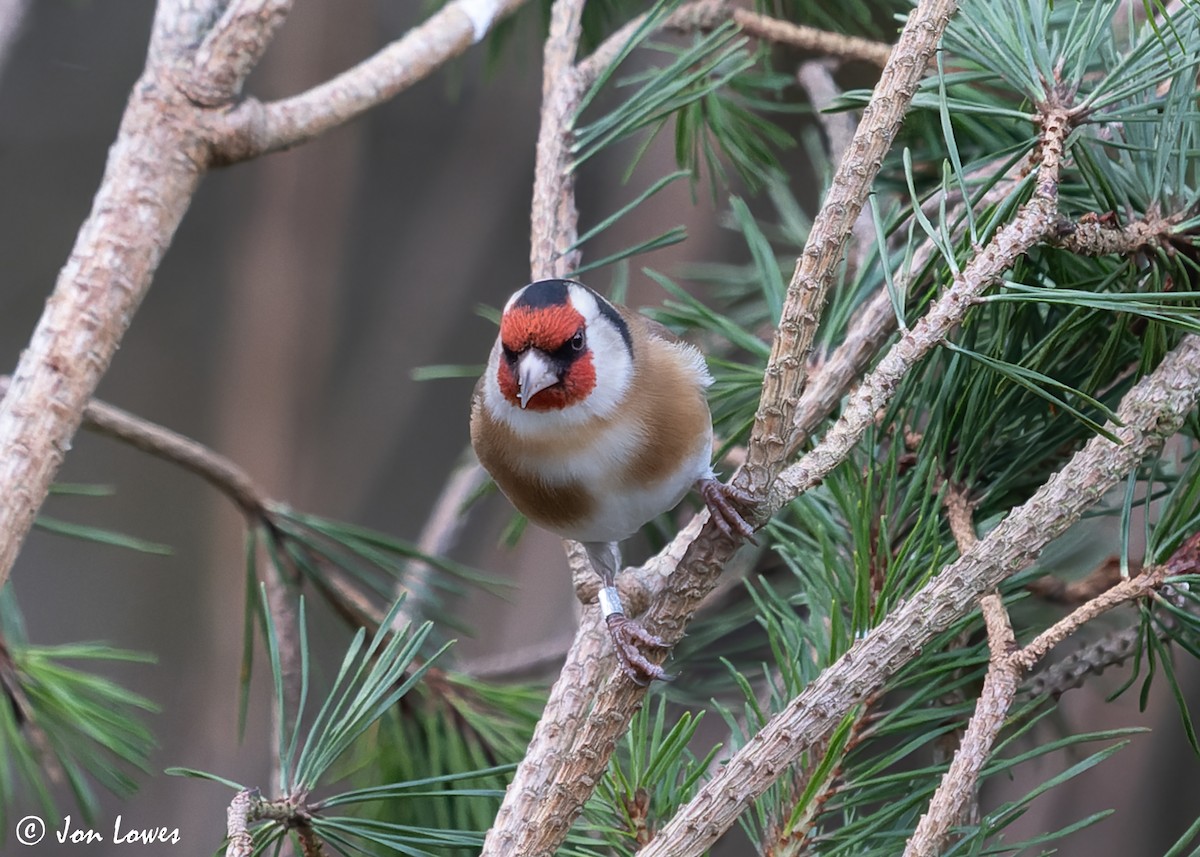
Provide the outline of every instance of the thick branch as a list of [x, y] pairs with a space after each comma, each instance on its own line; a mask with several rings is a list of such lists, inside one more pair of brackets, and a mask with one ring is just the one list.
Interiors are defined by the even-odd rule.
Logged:
[[788, 288], [787, 295], [764, 376], [762, 393], [749, 444], [747, 464], [742, 475], [743, 485], [765, 495], [781, 468], [792, 442], [795, 409], [807, 379], [806, 362], [827, 295], [871, 185], [880, 168], [940, 38], [957, 5], [953, 0], [925, 0], [913, 11], [882, 74], [848, 151], [836, 170], [830, 188], [813, 225]]
[[256, 65], [275, 34], [291, 10], [293, 0], [233, 0], [224, 9], [217, 21], [210, 28], [194, 54], [194, 71], [187, 83], [188, 96], [198, 104], [211, 107], [229, 104], [240, 92], [243, 82]]
[[788, 765], [825, 736], [859, 703], [876, 691], [932, 639], [973, 608], [977, 598], [1032, 562], [1048, 542], [1060, 535], [1121, 478], [1176, 431], [1200, 397], [1200, 337], [1190, 335], [1126, 395], [1117, 413], [1121, 424], [1108, 424], [1118, 442], [1095, 436], [1027, 502], [1015, 510], [972, 550], [950, 565], [834, 663], [773, 719], [665, 826], [639, 857], [691, 857], [711, 846], [753, 799], [759, 796]]
[[0, 557], [0, 587], [7, 580], [14, 561], [82, 417], [82, 413], [106, 369], [197, 187], [204, 158], [201, 141], [190, 130], [193, 110], [156, 68], [149, 68], [134, 88], [97, 197], [30, 341], [14, 373], [11, 388], [0, 406]]
[[[943, 850], [954, 827], [961, 823], [969, 805], [976, 800], [979, 776], [1004, 723], [1017, 691], [1020, 673], [1012, 664], [1010, 655], [1016, 648], [1015, 634], [1000, 595], [993, 591], [982, 597], [980, 604], [986, 628], [990, 654], [989, 666], [976, 707], [947, 771], [943, 777], [926, 811], [919, 820], [905, 847], [904, 857], [932, 857]], [[943, 500], [951, 530], [961, 555], [973, 549], [979, 544], [974, 528], [973, 509], [965, 490], [956, 485], [947, 485]]]
[[537, 146], [531, 217], [530, 267], [532, 280], [564, 276], [578, 266], [579, 251], [566, 251], [576, 240], [578, 216], [574, 193], [574, 175], [569, 168], [573, 133], [573, 121], [583, 90], [574, 62], [582, 29], [583, 2], [579, 0], [556, 0], [552, 10], [550, 29], [545, 46], [543, 69], [543, 97]]
[[[567, 752], [565, 739], [554, 745], [564, 762], [552, 779], [520, 791], [520, 799], [531, 812], [508, 816], [502, 833], [499, 821], [488, 842], [501, 836], [521, 855], [549, 855], [556, 849], [604, 770], [617, 738], [640, 703], [645, 690], [621, 675], [615, 676], [595, 700], [593, 711]], [[944, 0], [940, 3], [926, 3], [913, 13], [892, 63], [897, 67], [890, 76], [886, 73], [871, 103], [876, 105], [874, 121], [861, 125], [857, 148], [846, 159], [845, 173], [863, 171], [874, 176], [885, 149], [878, 149], [862, 128], [890, 139], [896, 128], [883, 128], [879, 117], [890, 117], [897, 126], [945, 24], [945, 16], [936, 13], [953, 7], [953, 3]], [[713, 587], [734, 546], [709, 528], [691, 542], [669, 585], [643, 619], [645, 625], [668, 640], [677, 640], [689, 618], [708, 591]], [[847, 231], [870, 188], [868, 181], [845, 181], [840, 195], [825, 207], [851, 205], [855, 213], [848, 218], [827, 216], [824, 231], [812, 230], [822, 241], [843, 245], [846, 237], [835, 233], [834, 224], [844, 221]], [[817, 251], [824, 261], [818, 269], [831, 274], [841, 250], [828, 256]], [[799, 353], [777, 357], [777, 363], [803, 359]], [[793, 314], [802, 295], [793, 288], [791, 301]], [[852, 184], [861, 194], [855, 201], [846, 193]], [[506, 808], [515, 800], [513, 787], [505, 801]], [[792, 320], [793, 334], [799, 334], [799, 320]], [[765, 392], [763, 402], [773, 401]], [[586, 618], [581, 634], [589, 627]], [[527, 759], [529, 766], [541, 764]]]

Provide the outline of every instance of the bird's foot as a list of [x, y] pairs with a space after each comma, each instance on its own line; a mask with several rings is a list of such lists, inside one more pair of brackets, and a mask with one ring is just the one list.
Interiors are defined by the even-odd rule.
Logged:
[[735, 506], [753, 507], [757, 499], [750, 493], [730, 484], [725, 484], [710, 476], [699, 480], [698, 489], [710, 513], [710, 517], [723, 534], [736, 541], [739, 537], [754, 542], [752, 526]]
[[652, 681], [672, 681], [676, 677], [665, 672], [661, 666], [649, 660], [641, 650], [642, 646], [662, 649], [669, 648], [668, 644], [658, 636], [650, 633], [637, 622], [620, 613], [612, 613], [605, 617], [616, 655], [623, 671], [632, 680], [640, 686], [646, 686]]

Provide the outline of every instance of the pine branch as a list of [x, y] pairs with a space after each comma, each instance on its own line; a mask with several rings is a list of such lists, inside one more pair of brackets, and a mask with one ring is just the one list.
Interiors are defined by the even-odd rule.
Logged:
[[[90, 400], [83, 410], [82, 427], [127, 444], [140, 451], [181, 467], [203, 479], [231, 500], [250, 521], [251, 525], [262, 517], [273, 503], [262, 491], [245, 470], [231, 460], [192, 439], [99, 400]], [[0, 399], [7, 395], [11, 381], [7, 376], [0, 376]]]
[[[1024, 647], [1018, 647], [1008, 615], [998, 594], [983, 595], [981, 606], [987, 630], [990, 651], [989, 666], [976, 707], [951, 764], [907, 844], [904, 857], [931, 857], [942, 852], [978, 788], [979, 778], [1003, 726], [1023, 676], [1056, 646], [1091, 620], [1116, 607], [1147, 596], [1162, 588], [1167, 577], [1200, 571], [1200, 532], [1190, 537], [1167, 562], [1117, 584], [1099, 594], [1049, 628]], [[953, 487], [946, 495], [947, 512], [960, 549], [969, 552], [977, 543], [964, 493]]]
[[839, 165], [792, 276], [764, 376], [760, 404], [751, 433], [747, 462], [740, 478], [741, 486], [761, 495], [768, 493], [783, 465], [794, 434], [794, 413], [807, 379], [807, 360], [827, 295], [875, 176], [893, 141], [941, 35], [958, 4], [950, 0], [920, 3], [909, 19], [864, 112], [849, 152]]
[[782, 471], [771, 487], [767, 508], [773, 511], [818, 483], [842, 460], [893, 395], [903, 377], [963, 320], [971, 305], [1030, 249], [1054, 234], [1056, 226], [1058, 186], [1066, 137], [1071, 127], [1067, 110], [1059, 107], [1049, 109], [1043, 118], [1042, 155], [1035, 194], [958, 273], [949, 289], [932, 307], [887, 353], [848, 399], [840, 417], [813, 450]]
[[1128, 472], [1175, 432], [1200, 398], [1200, 336], [1189, 335], [1125, 396], [1117, 413], [1119, 421], [1108, 426], [1119, 442], [1097, 435], [1023, 505], [1014, 510], [973, 549], [949, 565], [859, 641], [774, 717], [661, 831], [639, 857], [689, 857], [700, 854], [734, 823], [738, 815], [802, 754], [829, 735], [853, 707], [861, 703], [937, 635], [974, 607], [977, 598], [1032, 562], [1048, 542], [1062, 533]]
[[997, 594], [984, 595], [981, 603], [987, 629], [991, 661], [976, 707], [949, 768], [929, 805], [927, 812], [921, 817], [905, 849], [904, 857], [930, 857], [943, 852], [954, 827], [960, 824], [977, 793], [980, 774], [990, 755], [991, 749], [1005, 723], [1007, 713], [1016, 695], [1020, 671], [1007, 660], [1016, 644], [1009, 616]]
[[[567, 696], [576, 705], [556, 707], [543, 716], [531, 747], [516, 776], [486, 843], [484, 854], [519, 853], [532, 856], [552, 854], [564, 837], [605, 767], [619, 736], [646, 692], [622, 674], [615, 675], [594, 700], [593, 709], [579, 728], [600, 677], [601, 655], [598, 610], [586, 609], [577, 641], [550, 698], [555, 701]], [[797, 271], [811, 271], [811, 288], [791, 287], [783, 322], [767, 377], [782, 375], [785, 368], [790, 381], [802, 383], [804, 355], [813, 331], [803, 335], [799, 325], [815, 326], [817, 306], [813, 304], [814, 293], [821, 300], [885, 150], [878, 139], [891, 140], [955, 3], [942, 0], [923, 3], [914, 11], [878, 87], [855, 139], [860, 142], [843, 163], [832, 191], [815, 226]], [[660, 594], [642, 622], [667, 640], [678, 640], [688, 619], [715, 582], [735, 547], [709, 527], [689, 544], [678, 537], [670, 547], [688, 546], [667, 590]], [[796, 402], [780, 403], [787, 393], [778, 385], [765, 387], [760, 414], [769, 416], [771, 425], [790, 427]], [[590, 681], [585, 689], [575, 684], [581, 673]], [[773, 461], [768, 471], [776, 472], [783, 462]], [[553, 736], [553, 742], [538, 740], [541, 735]], [[573, 684], [569, 691], [562, 687], [568, 679]]]
[[846, 60], [856, 60], [866, 62], [885, 69], [892, 50], [890, 45], [863, 38], [826, 31], [773, 18], [744, 8], [737, 7], [732, 10], [732, 19], [748, 34], [778, 44], [782, 44], [821, 55]]
[[[204, 143], [190, 119], [194, 109], [174, 85], [166, 65], [151, 62], [133, 90], [94, 205], [37, 327], [15, 371], [10, 391], [0, 406], [0, 506], [0, 587], [5, 581], [81, 419], [83, 409], [98, 384], [199, 182], [206, 156]], [[156, 21], [155, 40], [162, 41], [164, 28], [175, 20], [170, 4], [163, 4]]]
[[543, 99], [537, 145], [531, 216], [530, 268], [532, 280], [564, 276], [579, 266], [579, 250], [568, 251], [576, 243], [578, 218], [574, 194], [574, 173], [570, 170], [573, 120], [584, 91], [575, 69], [574, 61], [582, 31], [583, 0], [556, 0], [552, 9], [550, 31], [545, 44], [543, 70]]
[[[865, 61], [883, 68], [891, 52], [891, 45], [789, 22], [761, 14], [733, 4], [730, 0], [695, 0], [678, 6], [662, 23], [661, 29], [686, 33], [711, 31], [726, 21], [732, 20], [748, 35], [769, 42], [794, 47], [834, 59]], [[633, 18], [611, 35], [586, 58], [577, 63], [576, 71], [584, 88], [592, 84], [613, 61], [645, 23], [647, 16], [643, 14]]]
[[390, 99], [426, 77], [480, 41], [494, 23], [510, 15], [528, 0], [452, 0], [422, 23], [360, 64], [301, 94], [267, 103], [248, 97], [226, 115], [209, 116], [217, 142], [213, 156], [215, 164], [230, 164], [294, 147], [342, 125]]
[[[999, 594], [992, 590], [981, 598], [980, 605], [986, 628], [989, 650], [989, 666], [975, 710], [963, 734], [950, 765], [926, 811], [918, 822], [906, 846], [904, 857], [931, 857], [944, 849], [953, 829], [967, 814], [968, 807], [977, 800], [979, 778], [994, 743], [1004, 725], [1007, 713], [1016, 695], [1020, 673], [1008, 659], [1016, 647], [1015, 636], [1008, 613]], [[960, 486], [949, 485], [943, 499], [950, 527], [961, 555], [975, 549], [978, 543], [973, 520], [973, 509], [966, 492]]]
[[133, 89], [94, 204], [13, 377], [11, 389], [0, 407], [0, 517], [0, 587], [5, 581], [89, 402], [142, 298], [206, 169], [295, 145], [344, 122], [411, 85], [480, 38], [498, 16], [510, 13], [522, 0], [456, 0], [423, 25], [356, 68], [307, 93], [266, 108], [252, 99], [233, 105], [246, 77], [287, 14], [287, 0], [247, 0], [224, 6], [212, 0], [162, 0], [157, 9], [145, 69]]
[[[579, 250], [567, 250], [576, 244], [578, 218], [570, 160], [574, 117], [586, 88], [576, 70], [575, 59], [582, 30], [583, 0], [556, 0], [551, 10], [551, 22], [543, 56], [543, 99], [537, 144], [531, 216], [530, 267], [533, 280], [563, 276], [578, 266]], [[608, 634], [596, 610], [586, 611], [559, 678], [551, 693], [529, 746], [484, 843], [482, 855], [512, 853], [512, 842], [526, 825], [548, 783], [557, 775], [561, 749], [573, 737], [597, 683], [611, 668], [613, 657], [608, 645]], [[592, 574], [586, 555], [580, 547], [565, 541], [569, 564], [577, 581]]]

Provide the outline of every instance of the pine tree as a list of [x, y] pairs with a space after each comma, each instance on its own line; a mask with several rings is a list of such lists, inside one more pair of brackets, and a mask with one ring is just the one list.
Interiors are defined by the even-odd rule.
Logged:
[[[716, 380], [710, 394], [722, 463], [756, 499], [757, 544], [739, 547], [690, 512], [648, 526], [659, 553], [622, 575], [622, 590], [649, 628], [671, 642], [683, 682], [647, 691], [615, 668], [583, 552], [567, 547], [585, 615], [552, 688], [472, 675], [453, 660], [451, 602], [461, 587], [488, 581], [424, 545], [297, 511], [263, 493], [234, 461], [90, 398], [203, 172], [298, 144], [388, 98], [492, 31], [489, 46], [503, 62], [513, 28], [539, 12], [517, 0], [456, 0], [333, 86], [269, 104], [240, 96], [241, 86], [291, 4], [162, 2], [145, 75], [135, 90], [94, 211], [2, 403], [0, 496], [32, 498], [0, 513], [1, 582], [80, 423], [189, 468], [233, 499], [247, 521], [244, 700], [256, 633], [266, 642], [274, 688], [276, 783], [254, 785], [178, 767], [231, 788], [227, 854], [256, 854], [290, 841], [301, 854], [700, 855], [715, 847], [767, 855], [1028, 853], [1047, 848], [1108, 814], [1105, 806], [1020, 842], [1008, 830], [1038, 796], [1116, 755], [1135, 730], [1049, 734], [1058, 698], [1099, 671], [1122, 669], [1127, 690], [1168, 682], [1194, 752], [1200, 753], [1174, 658], [1200, 654], [1200, 613], [1192, 586], [1200, 573], [1198, 198], [1200, 11], [1194, 4], [1025, 0], [805, 3], [783, 0], [754, 9], [716, 0], [554, 2], [545, 8], [544, 93], [531, 217], [531, 278], [580, 276], [620, 300], [640, 254], [687, 238], [677, 227], [592, 259], [600, 236], [674, 181], [715, 199], [750, 262], [702, 258], [686, 270], [639, 270], [662, 289], [651, 316], [704, 348]], [[94, 804], [89, 781], [126, 794], [152, 740], [134, 711], [149, 704], [98, 677], [61, 667], [62, 658], [128, 657], [100, 646], [42, 650], [24, 643], [15, 601], [5, 589], [0, 664], [1, 815], [21, 782], [54, 813], [47, 764], [65, 773], [83, 810]], [[306, 609], [327, 604], [351, 630], [335, 680], [321, 687], [309, 664]], [[628, 158], [629, 203], [615, 212], [594, 212], [574, 187], [600, 156]], [[452, 475], [435, 506], [457, 524], [488, 486], [470, 461]], [[991, 802], [987, 782], [1049, 757], [1058, 770], [1018, 800]], [[806, 113], [800, 142], [826, 180], [810, 213], [788, 155]], [[677, 169], [649, 177], [633, 167], [657, 135], [672, 135]], [[1055, 647], [1110, 610], [1120, 621], [1065, 656]], [[70, 389], [46, 388], [52, 358], [80, 368]], [[842, 91], [842, 68], [872, 68], [872, 89]], [[140, 549], [156, 547], [91, 527], [69, 533]], [[1180, 819], [1175, 855], [1195, 846], [1200, 824]], [[134, 217], [148, 186], [156, 189], [154, 217]], [[428, 367], [425, 377], [478, 373], [478, 367]], [[81, 283], [112, 297], [100, 307], [79, 297]], [[86, 328], [90, 334], [68, 350], [63, 338]], [[1060, 564], [1091, 567], [1069, 580]]]

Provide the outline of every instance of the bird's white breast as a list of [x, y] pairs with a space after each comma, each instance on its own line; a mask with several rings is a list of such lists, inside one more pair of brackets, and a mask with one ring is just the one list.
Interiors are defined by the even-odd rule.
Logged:
[[546, 481], [559, 484], [579, 484], [593, 496], [594, 513], [558, 535], [582, 541], [621, 541], [631, 536], [650, 520], [675, 507], [698, 479], [711, 473], [711, 431], [693, 440], [693, 448], [680, 455], [680, 466], [663, 478], [647, 484], [630, 478], [630, 465], [645, 442], [642, 428], [616, 423], [591, 439], [584, 454], [539, 457], [535, 468]]

